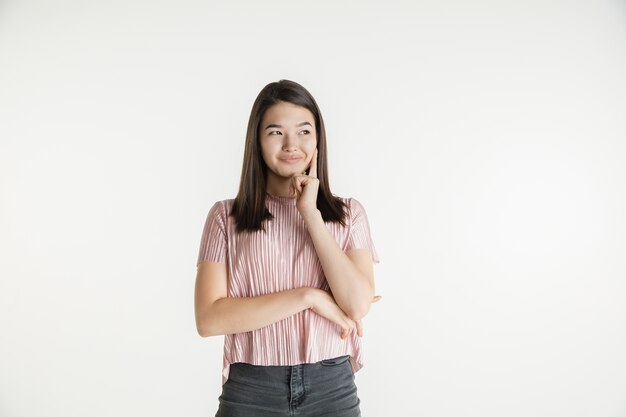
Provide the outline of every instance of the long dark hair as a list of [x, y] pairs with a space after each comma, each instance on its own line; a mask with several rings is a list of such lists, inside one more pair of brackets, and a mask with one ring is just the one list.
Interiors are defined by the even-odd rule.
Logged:
[[259, 126], [267, 109], [278, 102], [288, 102], [308, 109], [315, 118], [318, 154], [317, 159], [317, 170], [319, 185], [316, 204], [325, 222], [337, 222], [345, 226], [345, 205], [342, 200], [331, 193], [328, 178], [327, 150], [325, 129], [323, 119], [318, 106], [312, 95], [301, 85], [293, 81], [283, 79], [266, 85], [260, 92], [254, 103], [249, 117], [241, 177], [239, 189], [230, 214], [234, 216], [238, 232], [264, 230], [263, 221], [273, 219], [273, 215], [269, 211], [265, 205], [267, 173], [268, 168], [262, 156], [259, 140]]

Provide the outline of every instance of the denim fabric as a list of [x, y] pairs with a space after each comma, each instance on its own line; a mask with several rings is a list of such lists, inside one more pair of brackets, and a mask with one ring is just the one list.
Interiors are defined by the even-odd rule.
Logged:
[[323, 360], [316, 363], [307, 363], [291, 366], [260, 366], [243, 363], [235, 363], [230, 366], [229, 377], [222, 387], [222, 393], [219, 398], [219, 407], [215, 417], [288, 417], [320, 417], [324, 416], [343, 417], [360, 417], [360, 401], [358, 397], [354, 374], [349, 359], [349, 355]]

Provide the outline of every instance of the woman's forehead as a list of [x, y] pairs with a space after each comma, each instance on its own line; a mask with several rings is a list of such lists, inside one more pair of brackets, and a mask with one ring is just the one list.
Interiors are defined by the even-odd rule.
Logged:
[[280, 125], [284, 127], [296, 126], [296, 125], [309, 121], [312, 125], [314, 121], [314, 116], [307, 108], [288, 102], [279, 102], [269, 107], [265, 112], [262, 119], [263, 123], [270, 123]]

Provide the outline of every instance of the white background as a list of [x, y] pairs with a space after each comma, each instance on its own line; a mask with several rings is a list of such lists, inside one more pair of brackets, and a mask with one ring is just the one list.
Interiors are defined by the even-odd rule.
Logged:
[[364, 320], [365, 367], [355, 375], [364, 416], [494, 417], [561, 416], [622, 417], [626, 410], [626, 6], [619, 1], [452, 1], [316, 2], [105, 1], [6, 1], [0, 6], [0, 416], [213, 416], [221, 389], [222, 337], [202, 338], [196, 334], [193, 310], [195, 264], [205, 217], [214, 201], [234, 197], [238, 186], [247, 120], [254, 98], [265, 84], [284, 78], [300, 82], [316, 97], [327, 125], [331, 188], [336, 195], [358, 198], [366, 208], [381, 263], [376, 266], [377, 293], [384, 296]]

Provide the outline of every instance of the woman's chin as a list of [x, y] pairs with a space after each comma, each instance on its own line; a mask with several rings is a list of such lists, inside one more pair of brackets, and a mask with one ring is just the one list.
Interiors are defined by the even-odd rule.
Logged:
[[297, 175], [301, 173], [302, 172], [296, 169], [292, 169], [290, 170], [280, 170], [274, 173], [277, 177], [283, 180], [288, 180], [295, 175]]

